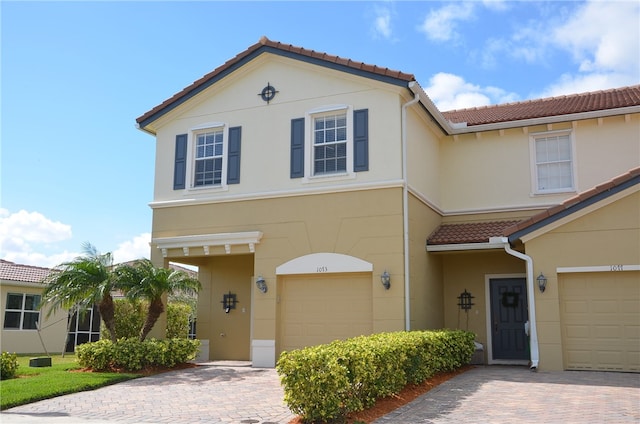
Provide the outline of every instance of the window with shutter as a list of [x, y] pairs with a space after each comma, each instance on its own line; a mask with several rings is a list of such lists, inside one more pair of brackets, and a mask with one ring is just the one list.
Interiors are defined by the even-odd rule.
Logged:
[[304, 118], [299, 118], [291, 120], [291, 178], [302, 178], [309, 179], [345, 177], [354, 178], [356, 172], [368, 171], [369, 166], [368, 153], [368, 109], [353, 111], [351, 107], [346, 105], [340, 105], [317, 109], [308, 112]]
[[[240, 184], [241, 154], [241, 126], [228, 128], [225, 124], [218, 123], [214, 124], [206, 124], [192, 129], [190, 133], [176, 136], [175, 162], [174, 169], [174, 190], [188, 188], [192, 189], [211, 188], [225, 188], [228, 184]], [[189, 174], [190, 181], [186, 181]]]

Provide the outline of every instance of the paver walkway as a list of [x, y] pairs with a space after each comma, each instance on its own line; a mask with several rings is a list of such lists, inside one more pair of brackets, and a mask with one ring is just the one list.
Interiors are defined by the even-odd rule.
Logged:
[[607, 372], [568, 371], [560, 372], [530, 371], [524, 367], [480, 366], [445, 382], [410, 403], [375, 421], [375, 424], [422, 423], [436, 424], [453, 423], [530, 424], [554, 423], [561, 424], [640, 423], [640, 374]]
[[[42, 424], [172, 423], [179, 424], [203, 423], [266, 424], [285, 424], [295, 417], [283, 403], [283, 393], [276, 370], [233, 366], [217, 366], [202, 363], [200, 367], [175, 371], [138, 379], [91, 391], [64, 396], [10, 409], [0, 414], [1, 424]], [[532, 423], [592, 424], [609, 423], [640, 423], [640, 374], [591, 372], [532, 372], [524, 367], [480, 366], [459, 375], [435, 388], [408, 404], [377, 420], [375, 424], [512, 423], [525, 424]]]
[[202, 363], [199, 367], [169, 372], [132, 380], [95, 390], [68, 395], [9, 409], [0, 414], [0, 424], [48, 423], [65, 424], [88, 423], [95, 424], [107, 422], [120, 423], [201, 423], [216, 424], [220, 423], [273, 424], [286, 423], [295, 417], [283, 402], [283, 393], [276, 370], [245, 367], [217, 366]]

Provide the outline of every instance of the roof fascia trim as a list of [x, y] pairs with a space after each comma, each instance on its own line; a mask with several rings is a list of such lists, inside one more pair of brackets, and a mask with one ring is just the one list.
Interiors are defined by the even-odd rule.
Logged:
[[640, 113], [640, 106], [627, 106], [629, 107], [606, 109], [602, 109], [594, 111], [573, 113], [571, 114], [557, 115], [521, 120], [509, 121], [497, 123], [475, 125], [463, 127], [454, 127], [447, 121], [451, 130], [450, 135], [463, 134], [524, 127], [557, 123], [583, 120], [622, 115]]
[[508, 236], [509, 242], [513, 243], [530, 233], [534, 232], [559, 220], [599, 202], [611, 196], [621, 192], [638, 184], [640, 184], [640, 175], [638, 175], [610, 189], [597, 194], [589, 198], [570, 206], [567, 208], [553, 215], [534, 223], [528, 227], [515, 232]]
[[309, 63], [331, 69], [340, 71], [394, 85], [405, 87], [408, 81], [402, 79], [358, 69], [323, 59], [309, 56], [295, 52], [283, 50], [272, 46], [263, 45], [239, 59], [221, 71], [191, 90], [167, 105], [142, 121], [138, 123], [138, 127], [143, 130], [148, 125], [155, 121], [165, 114], [176, 108], [211, 86], [217, 82], [235, 71], [260, 55], [264, 53], [269, 53], [280, 56]]

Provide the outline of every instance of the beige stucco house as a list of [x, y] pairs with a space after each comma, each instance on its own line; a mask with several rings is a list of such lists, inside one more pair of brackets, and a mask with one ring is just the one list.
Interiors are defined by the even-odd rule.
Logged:
[[0, 350], [12, 353], [27, 353], [62, 352], [65, 347], [67, 326], [67, 313], [63, 311], [58, 311], [47, 317], [48, 309], [39, 309], [44, 288], [42, 281], [52, 271], [47, 268], [18, 264], [0, 259]]
[[530, 364], [545, 370], [584, 369], [640, 371], [640, 86], [458, 111], [440, 112], [411, 75], [261, 38], [261, 40], [137, 119], [138, 127], [156, 138], [156, 159], [151, 258], [159, 267], [171, 261], [198, 266], [203, 289], [199, 296], [197, 337], [205, 341], [210, 359], [252, 360], [254, 366], [273, 367], [281, 351], [374, 332], [444, 328], [473, 330], [484, 347], [485, 363]]

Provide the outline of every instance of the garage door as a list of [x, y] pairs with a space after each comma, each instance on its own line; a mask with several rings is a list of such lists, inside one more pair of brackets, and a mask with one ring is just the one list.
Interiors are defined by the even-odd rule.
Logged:
[[280, 300], [279, 329], [280, 351], [291, 350], [308, 346], [327, 343], [337, 339], [343, 339], [372, 333], [372, 274], [355, 273], [317, 276], [283, 276]]
[[563, 351], [565, 368], [579, 370], [640, 371], [640, 272], [604, 272], [561, 274], [559, 279]]

